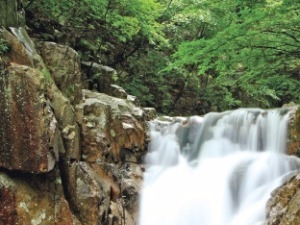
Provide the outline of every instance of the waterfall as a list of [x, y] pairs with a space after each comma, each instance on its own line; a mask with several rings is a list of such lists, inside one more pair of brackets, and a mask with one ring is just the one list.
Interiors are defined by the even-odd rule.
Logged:
[[271, 192], [277, 187], [295, 170], [300, 169], [300, 160], [293, 156], [284, 155], [286, 145], [288, 122], [290, 114], [287, 108], [273, 110], [249, 109], [241, 109], [220, 113], [210, 113], [203, 117], [191, 117], [186, 121], [158, 123], [156, 120], [151, 123], [151, 142], [149, 146], [149, 152], [146, 157], [146, 171], [144, 177], [144, 184], [141, 196], [140, 216], [139, 225], [254, 225], [263, 224], [265, 217], [265, 208]]
[[27, 33], [27, 31], [22, 27], [10, 27], [11, 33], [22, 43], [25, 48], [25, 50], [32, 67], [40, 69], [46, 71], [47, 69], [41, 57], [37, 52], [35, 48], [34, 42], [31, 39]]

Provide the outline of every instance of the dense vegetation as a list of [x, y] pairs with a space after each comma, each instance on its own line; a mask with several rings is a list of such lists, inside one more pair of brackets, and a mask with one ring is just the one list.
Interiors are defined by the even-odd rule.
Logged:
[[[300, 5], [298, 0], [226, 0], [222, 1], [212, 0], [26, 0], [24, 4], [29, 28], [42, 39], [55, 41], [70, 45], [81, 54], [82, 60], [99, 61], [118, 70], [118, 81], [129, 93], [138, 96], [143, 106], [155, 106], [160, 112], [182, 114], [197, 113], [202, 114], [212, 110], [225, 110], [240, 107], [277, 107], [292, 101], [299, 103], [300, 95]], [[183, 99], [190, 109], [186, 109], [178, 103]]]

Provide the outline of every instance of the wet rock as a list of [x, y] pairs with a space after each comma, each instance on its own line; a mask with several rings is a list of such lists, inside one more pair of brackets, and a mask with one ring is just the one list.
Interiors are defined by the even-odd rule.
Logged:
[[[140, 194], [142, 183], [142, 175], [143, 171], [140, 165], [132, 163], [125, 163], [120, 167], [116, 164], [110, 164], [102, 165], [102, 168], [104, 168], [105, 173], [112, 178], [109, 182], [114, 182], [111, 188], [112, 192], [111, 193], [110, 212], [108, 218], [109, 218], [108, 222], [115, 225], [120, 225], [124, 224], [129, 225], [133, 225], [138, 224], [139, 192]], [[95, 169], [93, 164], [93, 168], [99, 175], [99, 170]], [[108, 180], [105, 176], [101, 180]]]
[[136, 106], [130, 101], [123, 99], [115, 98], [102, 93], [93, 92], [88, 90], [83, 90], [84, 102], [76, 107], [82, 111], [83, 117], [80, 119], [82, 149], [82, 159], [88, 164], [101, 180], [109, 186], [110, 192], [110, 200], [107, 219], [107, 224], [124, 224], [125, 219], [127, 224], [137, 224], [138, 198], [142, 180], [142, 168], [140, 164], [146, 152], [146, 148], [145, 144], [146, 140], [145, 129], [144, 110]]
[[7, 42], [8, 47], [9, 45], [10, 50], [6, 55], [10, 62], [11, 62], [22, 65], [32, 66], [32, 63], [29, 56], [28, 55], [25, 46], [11, 33], [7, 30], [2, 28], [1, 30], [0, 28], [0, 37], [4, 38]]
[[300, 209], [299, 205], [300, 197], [300, 173], [291, 178], [283, 185], [272, 192], [271, 197], [267, 204], [267, 218], [264, 225], [296, 225], [300, 224]]
[[44, 73], [46, 73], [47, 69], [41, 57], [37, 52], [35, 49], [35, 45], [23, 27], [11, 27], [9, 28], [11, 32], [5, 29], [0, 29], [0, 36], [6, 40], [9, 48], [9, 50], [6, 54], [6, 56], [9, 60], [11, 62], [22, 65], [26, 65], [40, 70]]
[[42, 74], [38, 70], [25, 66], [15, 64], [11, 64], [7, 69], [5, 74], [0, 79], [0, 141], [0, 166], [13, 170], [19, 170], [36, 173], [45, 172], [52, 170], [57, 159], [58, 151], [55, 147], [56, 121], [44, 95], [45, 91], [44, 79]]
[[300, 157], [300, 114], [300, 107], [298, 106], [294, 106], [290, 108], [292, 109], [292, 111], [290, 120], [289, 124], [288, 135], [288, 140], [287, 153], [293, 155]]
[[[27, 31], [22, 27], [10, 27], [10, 30], [13, 35], [14, 35], [18, 42], [24, 46], [27, 56], [30, 62], [30, 66], [34, 68], [36, 68], [40, 70], [44, 73], [48, 72], [43, 60], [40, 55], [36, 51], [34, 42], [31, 39], [27, 33]], [[13, 55], [17, 55], [17, 57], [19, 53], [18, 49], [12, 49], [14, 50], [9, 52]]]
[[143, 167], [140, 165], [129, 163], [124, 165], [120, 171], [120, 178], [121, 196], [123, 201], [122, 204], [131, 216], [133, 222], [134, 220], [137, 225], [138, 214], [137, 216], [138, 211], [137, 210], [139, 206], [139, 194], [142, 188], [143, 174]]

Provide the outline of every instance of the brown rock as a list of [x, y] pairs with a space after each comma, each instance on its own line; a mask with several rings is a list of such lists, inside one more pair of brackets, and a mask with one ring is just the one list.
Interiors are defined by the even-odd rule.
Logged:
[[300, 155], [300, 110], [299, 106], [295, 106], [291, 108], [292, 110], [291, 116], [289, 124], [288, 135], [288, 140], [287, 153], [291, 155], [295, 155], [299, 157]]
[[48, 141], [54, 141], [55, 131], [55, 119], [47, 102], [44, 96], [45, 89], [43, 76], [39, 71], [26, 66], [12, 64], [7, 70], [6, 74], [0, 79], [0, 166], [10, 169], [36, 173], [45, 172], [52, 170], [55, 164], [57, 153], [57, 149], [54, 148], [55, 144]]
[[38, 224], [49, 225], [57, 224], [64, 225], [80, 225], [81, 223], [73, 216], [68, 204], [64, 197], [60, 179], [56, 170], [51, 173], [46, 175], [37, 175], [33, 176], [27, 175], [21, 178], [16, 174], [7, 174], [3, 172], [0, 172], [0, 198], [2, 206], [0, 208], [0, 224], [7, 225], [12, 224], [21, 225], [25, 224], [40, 225]]
[[61, 156], [66, 158], [79, 160], [81, 158], [80, 141], [80, 130], [77, 124], [76, 120], [76, 113], [73, 107], [68, 99], [64, 96], [53, 82], [48, 85], [47, 92], [47, 96], [49, 100], [49, 105], [50, 105], [57, 120], [57, 127], [58, 125], [60, 135], [57, 136], [57, 140], [59, 145], [59, 152]]
[[64, 93], [69, 100], [72, 105], [78, 104], [82, 100], [81, 85], [81, 75], [79, 57], [77, 52], [71, 48], [66, 46], [60, 45], [53, 42], [40, 42], [37, 46], [42, 57], [50, 73], [53, 78], [55, 83], [59, 89]]
[[10, 62], [16, 63], [22, 65], [32, 66], [32, 64], [30, 58], [27, 54], [27, 52], [25, 46], [11, 33], [8, 30], [4, 29], [0, 29], [0, 36], [2, 36], [7, 41], [9, 48], [10, 46], [10, 50], [7, 54], [7, 56], [10, 60]]
[[144, 140], [145, 142], [144, 124], [142, 120], [144, 113], [142, 109], [135, 106], [132, 102], [125, 100], [112, 97], [105, 94], [84, 90], [83, 93], [85, 101], [79, 108], [83, 108], [83, 124], [81, 124], [82, 130], [82, 150], [84, 159], [89, 162], [94, 162], [97, 160], [109, 162], [114, 162], [127, 161], [136, 162], [140, 161], [141, 155], [145, 153]]
[[[87, 88], [91, 90], [95, 90], [101, 93], [110, 94], [114, 91], [111, 90], [115, 89], [110, 85], [113, 84], [113, 80], [117, 73], [116, 70], [110, 67], [93, 62], [81, 62], [83, 72], [84, 76], [83, 75], [84, 80], [88, 81], [88, 84], [85, 84], [84, 88]], [[126, 93], [122, 93], [122, 95], [119, 91], [120, 96], [124, 96], [123, 97], [127, 95]]]
[[16, 202], [15, 195], [15, 190], [8, 187], [6, 187], [2, 184], [0, 182], [0, 199], [2, 206], [1, 208], [0, 206], [0, 224], [16, 224], [17, 218]]
[[6, 58], [7, 56], [11, 62], [22, 65], [26, 65], [35, 68], [39, 69], [45, 73], [47, 72], [46, 66], [45, 65], [42, 59], [35, 49], [35, 45], [27, 33], [27, 31], [22, 27], [10, 27], [10, 32], [5, 29], [0, 29], [0, 36], [6, 39], [8, 45], [10, 49], [6, 54]]
[[72, 208], [83, 225], [90, 225], [107, 224], [108, 218], [110, 198], [110, 188], [106, 181], [101, 179], [92, 169], [87, 163], [83, 162], [73, 162], [73, 163], [65, 161], [63, 172], [68, 190], [68, 198]]
[[300, 209], [299, 205], [300, 199], [300, 173], [291, 178], [283, 185], [272, 192], [271, 197], [267, 204], [267, 217], [266, 221], [263, 225], [296, 225], [300, 224]]
[[157, 116], [156, 110], [155, 108], [147, 107], [145, 109], [144, 107], [145, 115], [145, 120], [148, 121], [155, 119]]

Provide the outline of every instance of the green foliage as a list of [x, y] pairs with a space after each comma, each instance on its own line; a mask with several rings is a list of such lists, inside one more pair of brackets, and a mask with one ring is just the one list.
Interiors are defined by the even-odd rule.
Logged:
[[[231, 106], [251, 106], [270, 107], [279, 106], [288, 101], [299, 101], [299, 95], [297, 92], [300, 88], [299, 78], [292, 75], [294, 70], [299, 71], [300, 67], [299, 55], [300, 53], [300, 22], [299, 18], [300, 8], [296, 1], [236, 1], [228, 0], [223, 2], [215, 1], [210, 1], [207, 6], [216, 25], [215, 33], [209, 38], [202, 38], [186, 42], [182, 42], [174, 56], [175, 60], [172, 67], [197, 68], [196, 76], [212, 76], [213, 78], [207, 83], [208, 88], [213, 88], [212, 96], [208, 98], [210, 104], [216, 104], [221, 110], [233, 108]], [[216, 100], [213, 94], [225, 96], [224, 99]], [[229, 101], [228, 107], [223, 107], [224, 102]], [[195, 69], [189, 70], [190, 73], [195, 73]], [[219, 90], [219, 94], [215, 89], [217, 86]]]
[[0, 56], [4, 54], [9, 51], [9, 47], [7, 41], [1, 37], [0, 38]]
[[52, 83], [53, 81], [53, 79], [50, 73], [47, 69], [42, 69], [41, 72], [43, 75], [45, 80], [45, 84], [47, 85]]
[[[224, 110], [240, 107], [276, 107], [290, 101], [299, 102], [300, 79], [299, 75], [300, 67], [300, 6], [296, 0], [157, 0], [31, 0], [26, 2], [28, 14], [37, 15], [35, 21], [31, 22], [33, 28], [40, 29], [47, 27], [51, 31], [43, 30], [44, 38], [52, 40], [60, 39], [54, 36], [58, 29], [61, 33], [67, 33], [74, 38], [73, 47], [80, 53], [82, 60], [99, 61], [116, 69], [120, 72], [116, 81], [131, 94], [138, 96], [143, 105], [156, 107], [159, 112], [168, 113], [172, 112], [179, 99], [186, 95], [192, 96], [199, 105], [197, 109], [200, 114], [205, 113], [213, 109]], [[44, 25], [38, 27], [39, 22]]]

